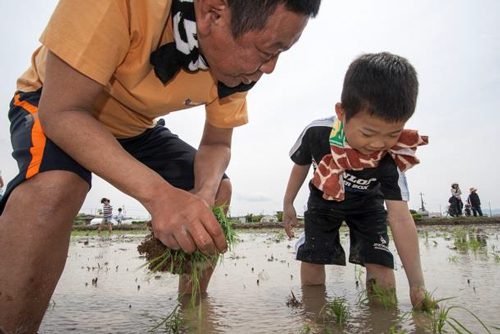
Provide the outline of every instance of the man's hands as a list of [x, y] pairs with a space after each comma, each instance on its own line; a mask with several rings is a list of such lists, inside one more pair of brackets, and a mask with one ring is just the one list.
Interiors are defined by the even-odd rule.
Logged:
[[223, 253], [227, 250], [227, 246], [223, 232], [211, 209], [206, 200], [195, 194], [182, 190], [171, 187], [167, 194], [157, 199], [147, 208], [152, 215], [152, 226], [155, 237], [168, 247], [172, 249], [181, 249], [187, 253], [191, 253], [198, 249], [205, 254]]

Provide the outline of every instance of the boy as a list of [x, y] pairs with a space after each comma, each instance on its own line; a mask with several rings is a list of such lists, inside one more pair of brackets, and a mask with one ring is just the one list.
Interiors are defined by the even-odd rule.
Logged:
[[346, 74], [340, 103], [335, 104], [336, 116], [312, 122], [303, 132], [289, 153], [294, 163], [284, 198], [284, 227], [288, 236], [293, 237], [293, 227], [297, 220], [293, 202], [305, 179], [312, 162], [316, 173], [309, 184], [310, 192], [305, 219], [305, 230], [297, 244], [297, 259], [301, 261], [301, 281], [303, 285], [323, 285], [325, 281], [325, 264], [345, 265], [345, 253], [340, 244], [339, 229], [344, 220], [350, 229], [350, 252], [349, 261], [366, 267], [367, 290], [372, 291], [374, 284], [391, 293], [395, 292], [394, 260], [388, 248], [387, 219], [389, 224], [409, 282], [411, 303], [417, 307], [424, 299], [424, 280], [420, 262], [417, 232], [407, 204], [408, 194], [405, 177], [402, 172], [418, 162], [414, 154], [416, 147], [427, 143], [427, 138], [418, 136], [416, 131], [402, 129], [415, 110], [418, 87], [417, 73], [406, 59], [389, 53], [363, 54], [351, 64]]

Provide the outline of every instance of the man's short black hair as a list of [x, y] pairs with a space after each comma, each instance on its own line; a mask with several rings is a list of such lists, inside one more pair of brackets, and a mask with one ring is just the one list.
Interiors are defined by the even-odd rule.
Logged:
[[418, 81], [417, 74], [413, 66], [403, 57], [386, 52], [371, 54], [364, 54], [353, 61], [345, 75], [341, 99], [347, 121], [361, 111], [366, 110], [372, 115], [391, 122], [407, 121], [415, 111], [418, 92]]
[[236, 38], [249, 31], [263, 29], [268, 19], [274, 12], [279, 4], [283, 4], [285, 8], [295, 13], [306, 15], [310, 17], [315, 17], [319, 10], [321, 0], [228, 0], [228, 5], [231, 12], [231, 30], [234, 38]]
[[104, 204], [104, 202], [110, 202], [110, 200], [106, 198], [102, 198], [101, 200], [101, 204]]

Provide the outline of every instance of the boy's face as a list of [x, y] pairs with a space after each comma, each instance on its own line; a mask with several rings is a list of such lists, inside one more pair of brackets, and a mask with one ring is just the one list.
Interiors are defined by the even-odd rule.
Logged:
[[359, 112], [346, 122], [345, 119], [345, 114], [341, 104], [337, 103], [335, 107], [337, 115], [344, 125], [344, 131], [348, 144], [362, 154], [369, 155], [377, 151], [387, 150], [396, 144], [403, 129], [406, 121], [401, 121], [393, 123], [371, 115], [365, 110]]

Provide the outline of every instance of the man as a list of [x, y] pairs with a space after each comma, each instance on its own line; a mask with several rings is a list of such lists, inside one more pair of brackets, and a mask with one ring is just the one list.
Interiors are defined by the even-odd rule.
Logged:
[[[273, 71], [280, 53], [290, 48], [299, 38], [309, 19], [317, 14], [321, 0], [291, 0], [257, 1], [237, 0], [155, 1], [99, 0], [77, 1], [61, 0], [41, 38], [42, 47], [33, 54], [33, 65], [18, 81], [18, 94], [13, 98], [10, 114], [14, 152], [20, 166], [20, 173], [8, 186], [5, 198], [0, 204], [0, 293], [0, 328], [8, 332], [36, 332], [65, 263], [72, 221], [82, 204], [90, 186], [90, 172], [96, 173], [119, 189], [140, 201], [151, 214], [154, 233], [167, 247], [192, 252], [197, 249], [207, 253], [224, 252], [226, 245], [222, 231], [211, 211], [210, 206], [230, 202], [231, 184], [224, 174], [230, 159], [232, 129], [247, 122], [245, 94], [260, 77]], [[197, 152], [161, 125], [154, 125], [155, 118], [177, 110], [201, 104], [206, 105], [206, 120], [203, 134]], [[206, 288], [212, 269], [208, 269], [201, 289]], [[184, 290], [186, 281], [181, 281], [180, 288]]]

